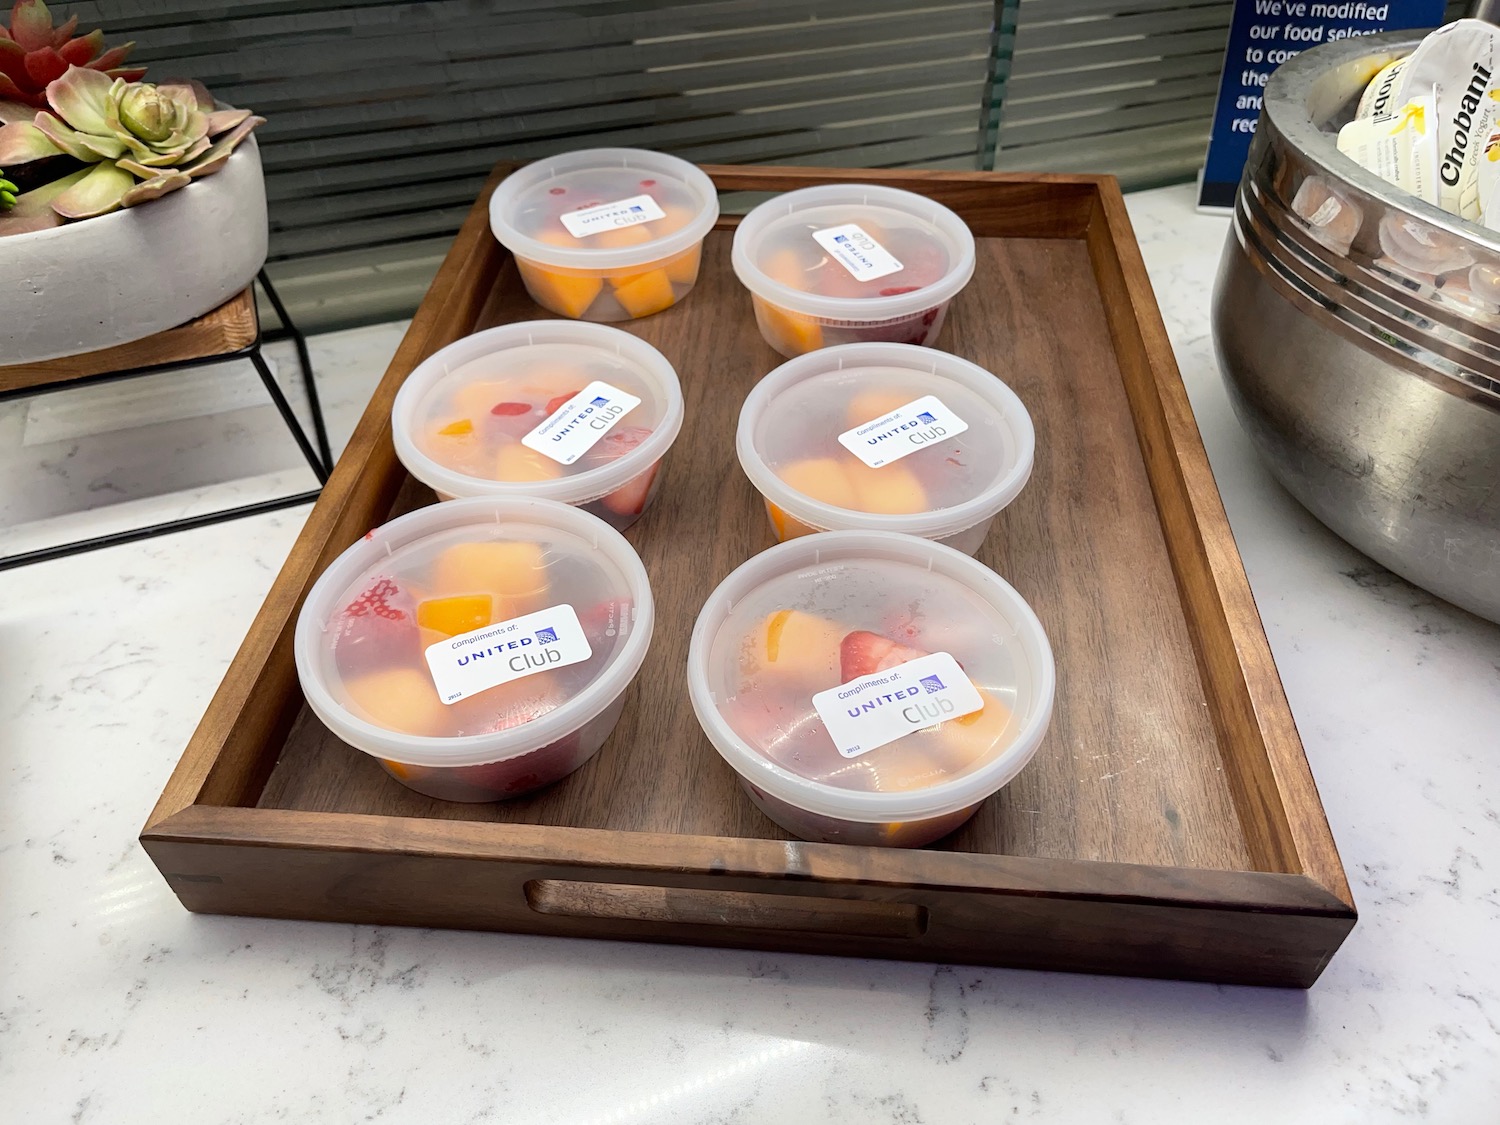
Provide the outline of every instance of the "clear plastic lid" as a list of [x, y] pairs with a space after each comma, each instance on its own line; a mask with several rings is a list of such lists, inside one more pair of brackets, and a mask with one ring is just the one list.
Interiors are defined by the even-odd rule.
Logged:
[[870, 343], [825, 348], [794, 359], [775, 369], [752, 390], [741, 411], [737, 437], [738, 456], [748, 477], [769, 501], [806, 524], [826, 530], [874, 528], [934, 537], [955, 533], [989, 518], [1014, 499], [1030, 478], [1036, 440], [1029, 414], [1015, 393], [985, 369], [947, 353], [911, 345]]
[[693, 633], [689, 657], [689, 690], [700, 722], [720, 753], [751, 783], [809, 812], [852, 820], [881, 821], [940, 815], [973, 805], [1008, 782], [1034, 754], [1049, 723], [1056, 681], [1051, 651], [1039, 620], [1015, 590], [987, 568], [951, 548], [913, 537], [879, 532], [837, 532], [786, 542], [747, 562], [727, 578], [706, 602]]
[[491, 228], [497, 239], [517, 256], [559, 267], [605, 270], [663, 258], [687, 249], [703, 239], [719, 216], [718, 196], [710, 178], [693, 164], [658, 152], [625, 148], [600, 148], [582, 150], [536, 161], [509, 175], [490, 198]]
[[949, 300], [968, 282], [975, 268], [974, 238], [966, 225], [953, 211], [919, 194], [877, 185], [839, 184], [805, 188], [780, 195], [750, 211], [736, 229], [731, 262], [740, 281], [755, 294], [778, 306], [825, 319], [876, 322], [909, 316]]
[[393, 437], [399, 459], [415, 477], [447, 496], [525, 495], [579, 504], [608, 494], [639, 475], [663, 456], [681, 430], [684, 403], [676, 373], [660, 352], [631, 334], [604, 325], [562, 320], [521, 322], [475, 333], [439, 350], [416, 368], [400, 389], [392, 409]]
[[370, 754], [412, 765], [455, 766], [493, 762], [534, 750], [573, 732], [611, 703], [637, 673], [649, 646], [654, 616], [649, 582], [638, 556], [618, 532], [576, 508], [544, 500], [475, 498], [426, 507], [373, 530], [339, 556], [314, 585], [301, 611], [294, 640], [298, 674], [311, 708], [335, 734]]

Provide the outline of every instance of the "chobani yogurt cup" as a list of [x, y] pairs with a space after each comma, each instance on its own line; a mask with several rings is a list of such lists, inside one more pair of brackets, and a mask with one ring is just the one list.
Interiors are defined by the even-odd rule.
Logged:
[[899, 532], [936, 540], [972, 555], [981, 545], [996, 514], [1015, 499], [1030, 477], [1036, 437], [1028, 411], [1013, 391], [983, 368], [947, 353], [909, 345], [859, 344], [824, 349], [784, 363], [759, 382], [742, 405], [736, 445], [743, 471], [762, 494], [776, 536], [782, 541], [817, 531], [868, 529]]
[[1040, 621], [1018, 593], [992, 571], [957, 551], [915, 537], [880, 532], [835, 532], [777, 545], [738, 568], [708, 597], [689, 643], [688, 676], [692, 707], [710, 741], [736, 772], [753, 801], [776, 823], [805, 840], [918, 847], [953, 832], [1023, 768], [1035, 753], [1049, 725], [1055, 690], [1054, 660]]
[[965, 223], [951, 210], [919, 194], [876, 185], [840, 184], [805, 188], [780, 195], [752, 210], [736, 228], [731, 265], [751, 294], [758, 325], [765, 340], [784, 356], [793, 357], [825, 346], [868, 341], [934, 345], [951, 300], [970, 280], [975, 266], [974, 238]]
[[596, 753], [615, 725], [650, 644], [655, 610], [645, 569], [629, 543], [603, 522], [573, 507], [545, 500], [474, 498], [426, 507], [373, 530], [338, 557], [312, 587], [299, 616], [293, 645], [299, 678], [310, 708], [337, 737], [377, 759], [389, 774], [413, 790], [444, 800], [478, 802], [514, 797], [551, 783], [574, 771]]
[[592, 321], [621, 321], [651, 315], [679, 302], [696, 282], [703, 239], [719, 217], [718, 197], [711, 179], [693, 164], [661, 153], [627, 148], [598, 148], [536, 161], [507, 176], [490, 198], [490, 217], [493, 235], [515, 256], [520, 275], [534, 301], [561, 316]]
[[675, 371], [659, 351], [632, 335], [606, 326], [567, 321], [519, 322], [475, 333], [436, 352], [413, 371], [398, 393], [392, 411], [393, 441], [404, 467], [444, 498], [472, 496], [531, 496], [581, 506], [621, 530], [637, 520], [653, 497], [661, 461], [682, 427], [683, 399]]

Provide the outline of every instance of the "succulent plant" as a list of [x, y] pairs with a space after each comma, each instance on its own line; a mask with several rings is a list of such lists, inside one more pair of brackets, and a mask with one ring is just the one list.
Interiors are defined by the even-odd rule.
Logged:
[[217, 110], [207, 90], [197, 83], [151, 84], [110, 77], [96, 70], [73, 66], [46, 87], [50, 112], [38, 112], [32, 122], [13, 122], [0, 128], [0, 164], [11, 166], [63, 156], [88, 166], [84, 175], [49, 201], [58, 221], [88, 218], [155, 199], [222, 168], [238, 143], [264, 120], [245, 110]]
[[[49, 83], [63, 76], [70, 65], [84, 67], [130, 81], [138, 80], [145, 74], [145, 68], [121, 67], [135, 44], [131, 43], [105, 50], [101, 29], [76, 38], [77, 17], [73, 17], [60, 27], [54, 27], [53, 17], [43, 0], [16, 0], [11, 12], [9, 28], [0, 25], [0, 110], [8, 102], [42, 110], [47, 106], [46, 89]], [[17, 112], [13, 108], [0, 114], [0, 122], [17, 119]]]

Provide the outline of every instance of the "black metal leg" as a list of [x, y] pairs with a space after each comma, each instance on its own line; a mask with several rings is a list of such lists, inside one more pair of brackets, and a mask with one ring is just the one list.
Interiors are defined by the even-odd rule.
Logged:
[[292, 434], [300, 450], [312, 469], [320, 484], [327, 483], [328, 470], [313, 447], [264, 358], [261, 350], [257, 348], [250, 354], [250, 358], [280, 415]]
[[192, 517], [186, 517], [151, 525], [8, 556], [0, 557], [0, 571], [35, 563], [50, 561], [98, 549], [136, 542], [173, 532], [196, 529], [242, 518], [277, 511], [315, 501], [320, 494], [321, 488]]
[[308, 396], [317, 449], [308, 438], [263, 355], [261, 337], [240, 351], [97, 375], [38, 387], [28, 387], [0, 394], [0, 399], [44, 394], [70, 387], [156, 374], [187, 367], [208, 366], [242, 358], [250, 360], [299, 449], [316, 476], [320, 488], [201, 515], [182, 518], [8, 556], [0, 556], [0, 571], [35, 563], [54, 560], [97, 549], [126, 544], [177, 531], [189, 530], [293, 507], [316, 500], [332, 468], [332, 456], [305, 336], [292, 322], [264, 271], [257, 277], [282, 322], [284, 334], [293, 338]]
[[304, 333], [294, 324], [266, 272], [263, 268], [258, 275], [258, 281], [277, 314], [284, 331], [292, 340], [298, 356], [308, 400], [312, 423], [317, 444], [324, 466], [331, 472], [333, 465], [333, 458], [316, 384], [309, 351]]

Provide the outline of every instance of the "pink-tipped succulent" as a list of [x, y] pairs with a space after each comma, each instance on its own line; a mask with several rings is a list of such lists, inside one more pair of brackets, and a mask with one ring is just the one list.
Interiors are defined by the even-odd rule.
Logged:
[[[16, 0], [11, 12], [9, 27], [0, 26], [0, 109], [7, 103], [41, 109], [47, 106], [46, 89], [49, 83], [63, 76], [70, 66], [84, 67], [130, 81], [138, 80], [145, 74], [145, 67], [122, 67], [134, 44], [105, 49], [102, 31], [97, 29], [84, 36], [74, 36], [78, 21], [76, 15], [61, 26], [54, 26], [53, 16], [43, 0]], [[0, 115], [0, 122], [16, 117], [15, 109]]]
[[[265, 120], [245, 110], [218, 110], [207, 90], [197, 83], [155, 85], [112, 78], [98, 71], [74, 66], [47, 86], [50, 111], [37, 113], [32, 122], [13, 122], [0, 128], [0, 166], [14, 166], [63, 157], [89, 166], [84, 174], [48, 201], [57, 222], [93, 217], [156, 199], [220, 169], [241, 140]], [[15, 233], [1, 221], [0, 234]]]

